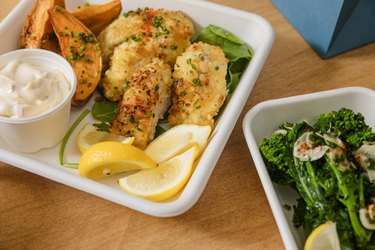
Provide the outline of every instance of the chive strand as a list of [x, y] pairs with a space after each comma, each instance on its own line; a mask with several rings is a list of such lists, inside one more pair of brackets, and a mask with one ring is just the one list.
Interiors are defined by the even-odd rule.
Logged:
[[59, 161], [60, 165], [65, 166], [72, 168], [73, 167], [69, 165], [73, 165], [77, 166], [78, 165], [69, 163], [64, 163], [64, 158], [65, 148], [68, 141], [71, 135], [76, 128], [80, 123], [90, 112], [91, 111], [87, 109], [82, 112], [82, 113], [74, 122], [65, 135], [62, 141], [60, 148], [59, 157]]

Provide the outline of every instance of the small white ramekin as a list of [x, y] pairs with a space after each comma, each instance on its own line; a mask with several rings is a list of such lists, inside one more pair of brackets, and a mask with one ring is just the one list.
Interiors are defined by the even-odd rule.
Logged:
[[71, 99], [76, 89], [77, 80], [73, 69], [66, 59], [55, 53], [46, 50], [38, 49], [24, 49], [13, 51], [0, 56], [0, 69], [4, 68], [6, 64], [13, 60], [19, 60], [33, 64], [49, 70], [56, 69], [62, 72], [70, 85], [70, 92], [61, 103], [54, 108], [44, 113], [35, 116], [24, 118], [12, 118], [0, 116], [0, 134], [7, 143], [13, 148], [22, 152], [32, 153], [44, 148], [48, 148], [53, 146], [60, 142], [67, 130], [69, 122], [71, 103]]

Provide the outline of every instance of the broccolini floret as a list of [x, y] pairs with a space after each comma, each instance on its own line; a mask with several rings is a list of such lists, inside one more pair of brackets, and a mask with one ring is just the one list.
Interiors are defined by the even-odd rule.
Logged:
[[342, 108], [338, 111], [334, 111], [324, 114], [320, 115], [317, 121], [314, 126], [314, 128], [323, 133], [326, 133], [338, 137], [343, 140], [347, 142], [352, 148], [352, 149], [356, 149], [360, 147], [364, 141], [375, 141], [375, 135], [372, 131], [371, 127], [366, 124], [364, 116], [360, 113], [356, 113], [348, 108]]
[[349, 109], [343, 108], [338, 111], [320, 115], [316, 124], [312, 127], [305, 122], [281, 124], [280, 129], [268, 139], [263, 139], [259, 147], [272, 180], [279, 184], [287, 184], [297, 189], [301, 196], [298, 206], [294, 206], [295, 211], [293, 222], [297, 225], [303, 225], [307, 234], [315, 228], [329, 220], [337, 223], [337, 230], [340, 240], [341, 249], [366, 249], [375, 242], [375, 237], [372, 232], [364, 227], [359, 216], [359, 210], [375, 200], [375, 184], [363, 179], [364, 169], [359, 167], [354, 151], [362, 146], [364, 142], [370, 142], [366, 145], [375, 145], [375, 135], [372, 131], [371, 127], [366, 124], [363, 115], [359, 113], [355, 113]]
[[293, 182], [291, 167], [294, 163], [293, 164], [292, 152], [293, 148], [289, 144], [286, 136], [282, 134], [274, 134], [268, 139], [263, 139], [260, 145], [260, 150], [262, 154], [264, 159], [266, 160], [266, 164], [268, 168], [268, 172], [270, 173], [272, 180], [280, 184], [287, 184]]

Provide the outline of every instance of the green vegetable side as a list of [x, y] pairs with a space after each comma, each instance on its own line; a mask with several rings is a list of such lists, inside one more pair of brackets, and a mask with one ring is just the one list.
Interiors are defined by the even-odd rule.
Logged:
[[294, 213], [293, 222], [295, 226], [303, 226], [307, 237], [316, 227], [330, 220], [335, 222], [342, 249], [375, 249], [375, 237], [373, 233], [375, 229], [375, 183], [375, 135], [365, 121], [361, 113], [355, 113], [349, 109], [343, 108], [338, 111], [333, 111], [329, 113], [320, 115], [316, 123], [312, 125], [305, 122], [299, 122], [294, 124], [288, 123], [281, 124], [278, 130], [269, 139], [263, 139], [259, 147], [272, 181], [281, 185], [290, 185], [298, 191], [301, 197], [298, 201], [298, 205], [294, 207]]

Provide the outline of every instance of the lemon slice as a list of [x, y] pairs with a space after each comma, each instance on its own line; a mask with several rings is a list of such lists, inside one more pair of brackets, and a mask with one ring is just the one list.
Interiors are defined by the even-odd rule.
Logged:
[[121, 142], [101, 142], [93, 145], [85, 151], [80, 160], [78, 170], [80, 176], [86, 177], [92, 179], [98, 179], [118, 173], [133, 170], [155, 168], [157, 165], [150, 157], [141, 150], [134, 146], [120, 143]]
[[97, 143], [107, 141], [114, 141], [121, 142], [125, 144], [132, 144], [134, 141], [134, 137], [125, 137], [118, 135], [117, 135], [102, 131], [98, 131], [96, 127], [88, 123], [86, 125], [81, 128], [77, 135], [76, 139], [76, 143], [79, 149], [82, 154], [91, 146]]
[[161, 164], [156, 168], [149, 170], [142, 170], [135, 174], [119, 179], [118, 181], [122, 189], [127, 192], [153, 201], [161, 201], [169, 198], [177, 193], [182, 189], [189, 179], [193, 170], [193, 164], [198, 154], [199, 150], [197, 144], [196, 144], [185, 152]]
[[197, 143], [199, 148], [199, 153], [207, 146], [208, 138], [211, 132], [211, 126], [185, 125], [187, 124], [176, 126], [168, 130], [162, 134], [153, 141], [146, 147], [145, 151], [152, 159], [158, 163], [163, 162], [183, 152]]
[[304, 250], [322, 250], [326, 249], [335, 250], [340, 250], [340, 244], [339, 239], [336, 228], [336, 224], [335, 223], [331, 221], [327, 221], [327, 222], [319, 226], [315, 229], [312, 232], [308, 237], [305, 243]]

